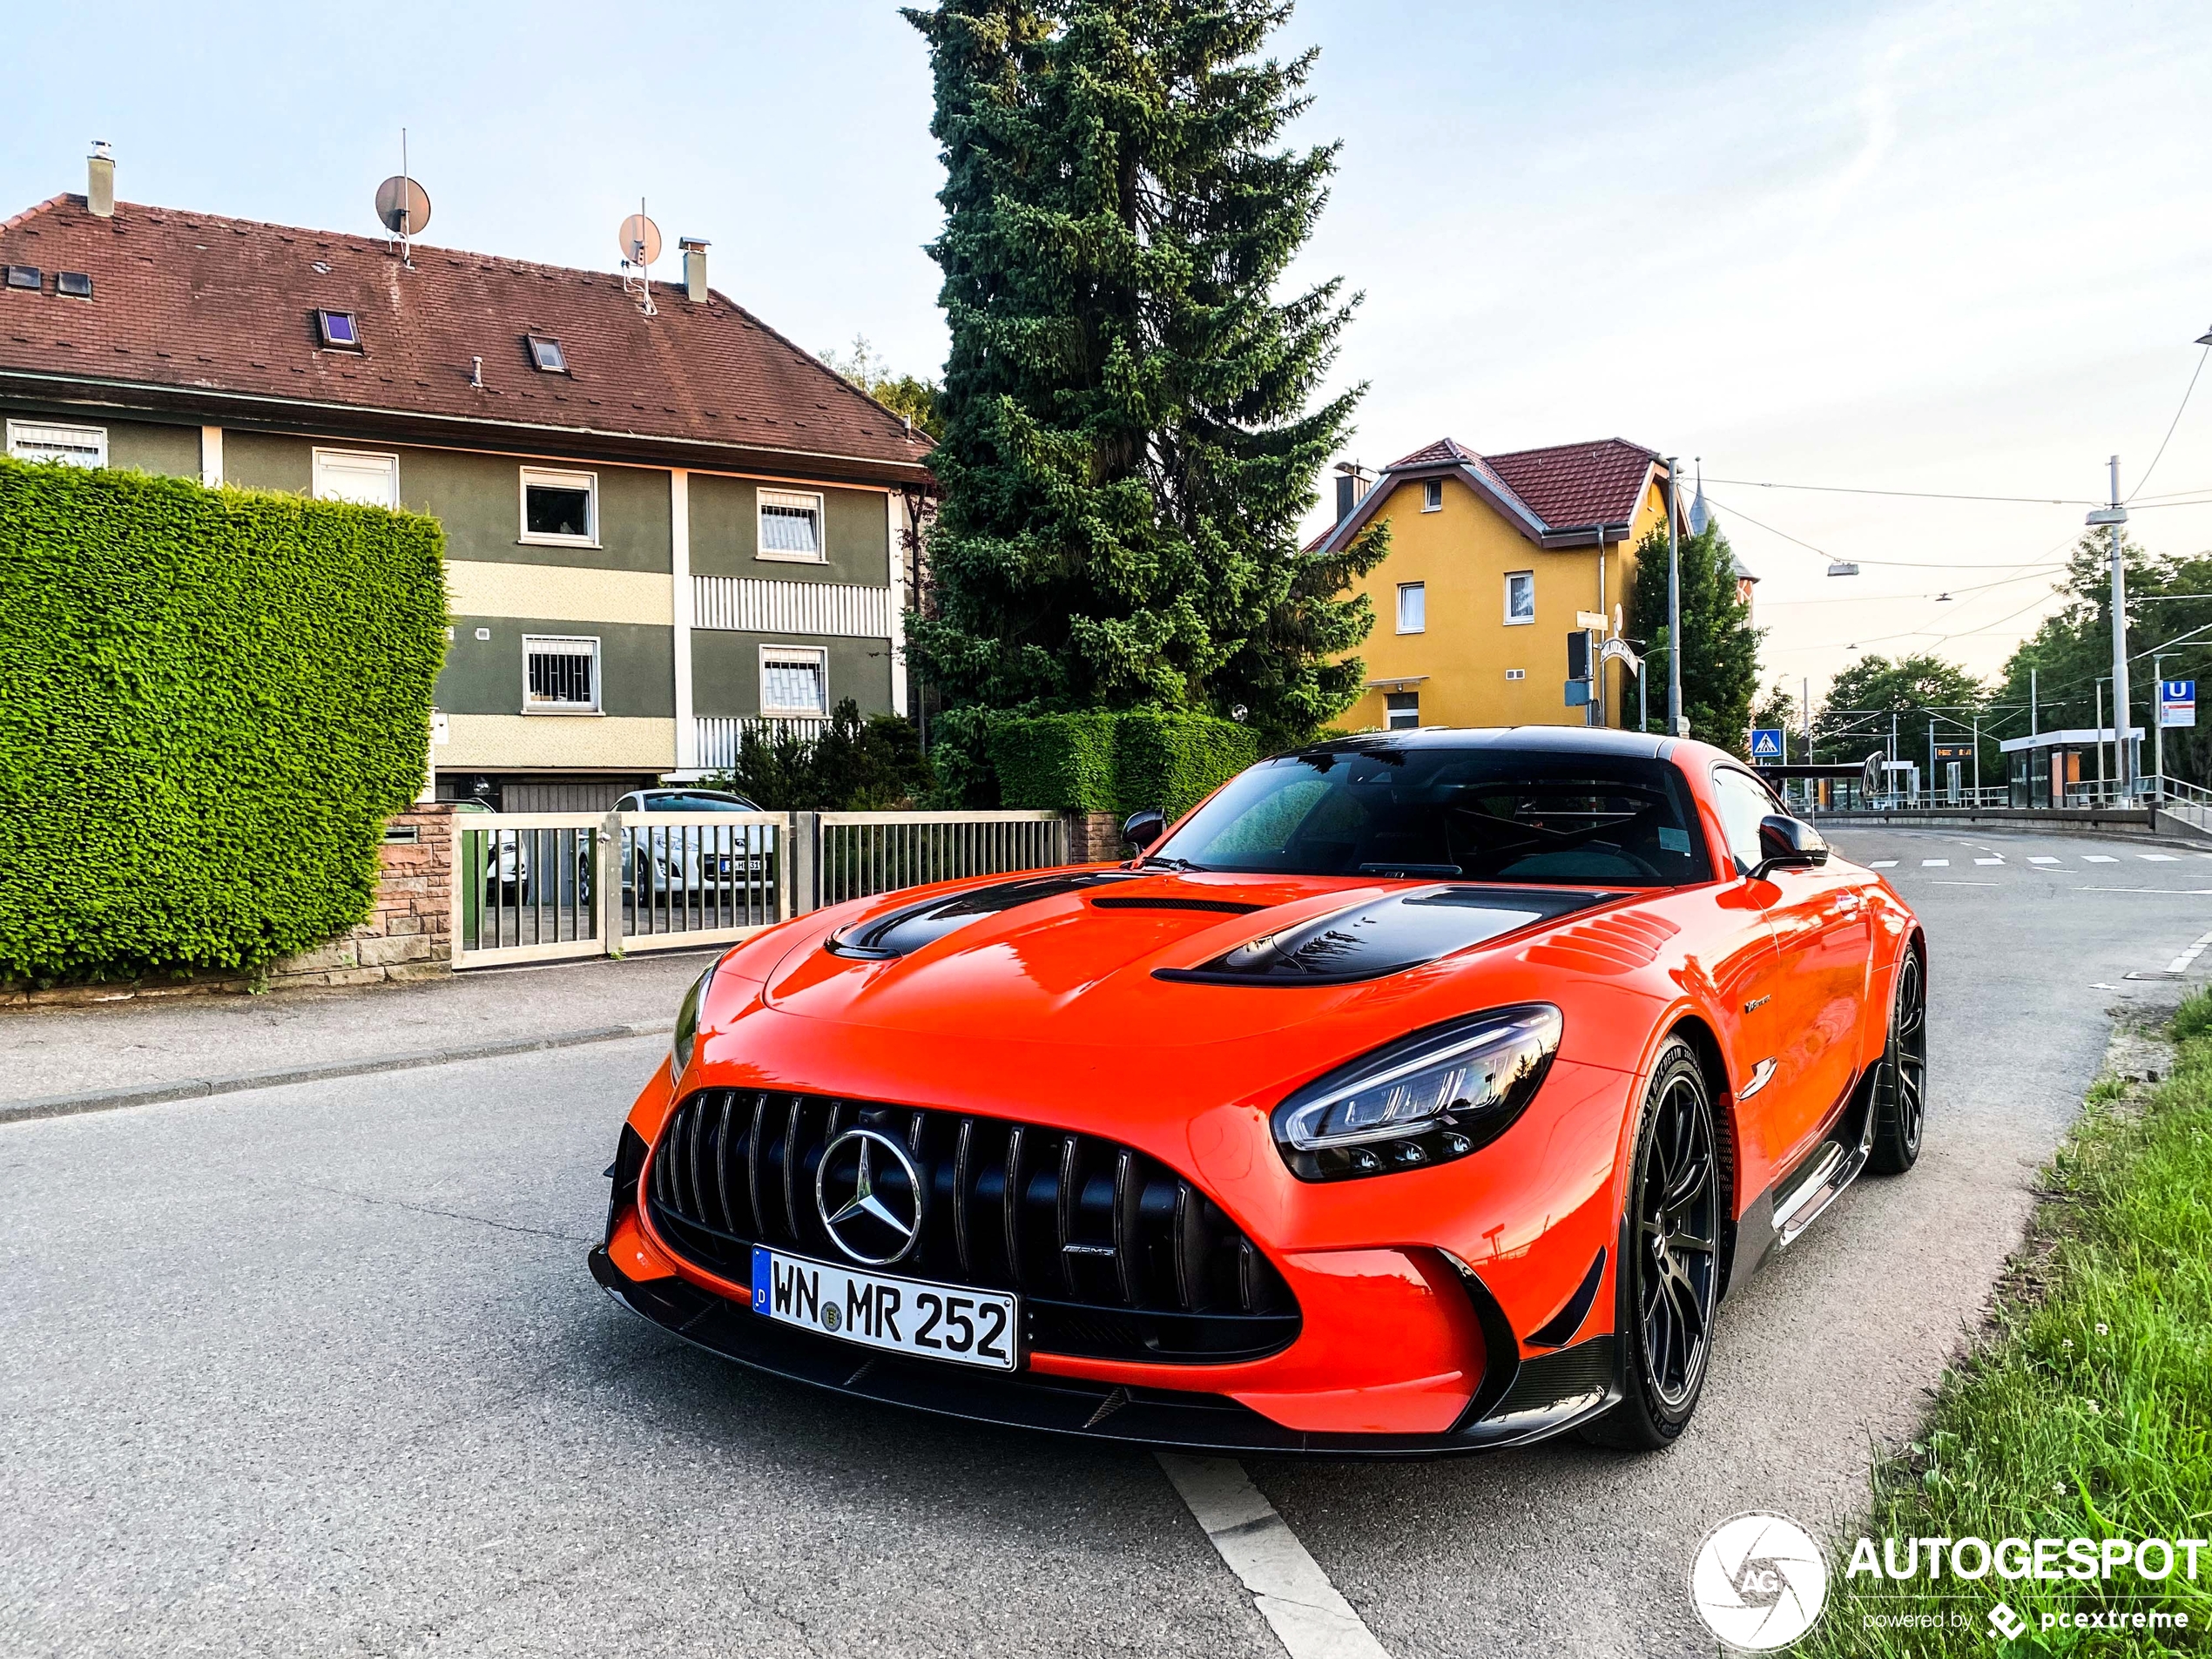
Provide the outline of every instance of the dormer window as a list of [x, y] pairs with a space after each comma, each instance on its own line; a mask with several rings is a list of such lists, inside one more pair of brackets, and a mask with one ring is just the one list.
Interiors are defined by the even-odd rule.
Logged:
[[318, 309], [314, 313], [320, 343], [323, 349], [357, 352], [364, 350], [355, 314], [341, 311]]
[[565, 374], [570, 372], [561, 344], [556, 338], [529, 334], [525, 337], [534, 366], [540, 372]]
[[92, 279], [88, 273], [63, 271], [57, 273], [56, 292], [60, 296], [91, 299], [93, 293]]

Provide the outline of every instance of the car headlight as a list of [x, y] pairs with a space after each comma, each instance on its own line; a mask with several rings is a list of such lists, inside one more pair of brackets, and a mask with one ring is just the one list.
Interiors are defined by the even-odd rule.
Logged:
[[709, 985], [719, 963], [718, 958], [691, 985], [680, 1004], [671, 1044], [672, 1074], [678, 1078], [687, 1068], [696, 1044], [701, 1005]]
[[1295, 1176], [1309, 1181], [1362, 1177], [1454, 1160], [1478, 1150], [1508, 1129], [1539, 1089], [1561, 1041], [1564, 1019], [1552, 1004], [1528, 1004], [1493, 1010], [1420, 1032], [1375, 1051], [1303, 1087], [1274, 1109], [1271, 1123], [1279, 1149]]

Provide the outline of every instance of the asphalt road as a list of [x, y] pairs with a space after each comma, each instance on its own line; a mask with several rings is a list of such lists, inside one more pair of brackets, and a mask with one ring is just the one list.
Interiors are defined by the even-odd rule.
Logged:
[[[1275, 1640], [1157, 1465], [1144, 1453], [874, 1413], [703, 1357], [613, 1307], [584, 1273], [618, 1117], [658, 1049], [651, 1038], [0, 1129], [8, 1206], [0, 1217], [1, 1650], [44, 1654], [1281, 1654]], [[1864, 1181], [1776, 1264], [1730, 1298], [1701, 1413], [1681, 1446], [1640, 1460], [1575, 1445], [1419, 1465], [1251, 1464], [1253, 1478], [1391, 1655], [1710, 1654], [1683, 1588], [1695, 1544], [1720, 1519], [1756, 1507], [1838, 1530], [1860, 1506], [1869, 1443], [1902, 1438], [2020, 1231], [2032, 1179], [2100, 1065], [2113, 1007], [2170, 1001], [2182, 987], [2123, 977], [2161, 968], [2212, 928], [2212, 856], [2073, 838], [1870, 829], [1838, 837], [1853, 857], [1878, 860], [1926, 921], [1932, 948], [1932, 1089], [1926, 1151], [1909, 1177]]]

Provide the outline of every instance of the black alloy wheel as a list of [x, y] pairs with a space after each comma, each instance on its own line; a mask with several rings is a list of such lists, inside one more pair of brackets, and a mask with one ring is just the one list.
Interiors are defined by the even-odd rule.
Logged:
[[1914, 1166], [1920, 1150], [1925, 1117], [1927, 1067], [1927, 1040], [1925, 965], [1917, 948], [1908, 943], [1896, 974], [1887, 1047], [1880, 1062], [1875, 1088], [1875, 1127], [1868, 1168], [1878, 1174], [1901, 1174]]
[[1705, 1378], [1720, 1282], [1721, 1164], [1711, 1090], [1692, 1049], [1677, 1037], [1662, 1049], [1641, 1112], [1629, 1203], [1621, 1339], [1628, 1345], [1628, 1387], [1624, 1399], [1587, 1433], [1592, 1440], [1632, 1449], [1657, 1449], [1671, 1444], [1689, 1421]]

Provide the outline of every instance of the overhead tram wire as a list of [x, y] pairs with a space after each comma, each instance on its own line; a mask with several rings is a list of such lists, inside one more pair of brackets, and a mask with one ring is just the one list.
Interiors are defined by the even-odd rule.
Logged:
[[[2050, 554], [2039, 560], [1979, 564], [1953, 561], [1925, 562], [1858, 558], [1851, 562], [1882, 568], [1958, 570], [2021, 570], [2032, 563], [2051, 563]], [[1743, 511], [1740, 507], [1708, 494], [1709, 502], [1760, 529], [1831, 562], [1838, 561], [1842, 556], [1771, 526]]]
[[2127, 503], [2132, 504], [2160, 462], [2188, 407], [2208, 357], [2212, 357], [2212, 335], [2208, 335], [2198, 362], [2168, 428], [2153, 459], [2138, 481], [2136, 490], [2127, 498]]
[[1729, 485], [1818, 493], [1835, 493], [1921, 499], [2044, 505], [2078, 505], [2093, 507], [2106, 504], [2101, 502], [2082, 499], [1881, 489], [1870, 487], [1832, 486], [1716, 478], [1707, 482]]

